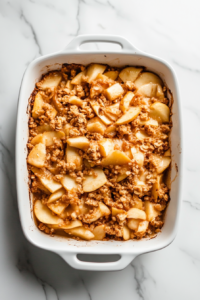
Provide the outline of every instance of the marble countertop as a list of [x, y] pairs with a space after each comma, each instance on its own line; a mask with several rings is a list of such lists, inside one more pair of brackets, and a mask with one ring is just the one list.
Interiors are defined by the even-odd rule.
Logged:
[[[199, 9], [199, 0], [181, 1], [170, 0], [166, 1], [152, 0], [147, 1], [125, 0], [61, 0], [57, 1], [49, 0], [1, 0], [0, 5], [0, 36], [1, 44], [0, 69], [0, 200], [0, 259], [1, 263], [0, 274], [0, 294], [2, 300], [18, 299], [22, 300], [87, 299], [99, 300], [104, 299], [118, 300], [125, 299], [159, 300], [188, 299], [196, 300], [200, 298], [200, 202], [199, 194], [200, 164], [199, 154], [200, 140], [198, 131], [200, 127], [200, 101], [198, 91], [200, 76], [200, 47], [199, 30], [200, 26]], [[18, 93], [23, 73], [29, 63], [38, 56], [57, 51], [63, 48], [74, 36], [85, 33], [118, 34], [126, 37], [137, 47], [142, 50], [166, 59], [174, 67], [179, 79], [183, 109], [184, 131], [184, 178], [182, 208], [178, 234], [175, 240], [169, 247], [157, 252], [139, 256], [124, 270], [117, 272], [94, 272], [78, 271], [71, 268], [57, 255], [37, 248], [27, 242], [22, 232], [18, 212], [15, 185], [15, 134]], [[95, 49], [104, 49], [111, 46], [94, 44]]]

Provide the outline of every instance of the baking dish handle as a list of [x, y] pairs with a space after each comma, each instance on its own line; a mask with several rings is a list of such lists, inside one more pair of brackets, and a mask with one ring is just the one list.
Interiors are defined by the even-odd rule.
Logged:
[[76, 37], [62, 50], [67, 51], [80, 51], [80, 46], [85, 43], [96, 42], [101, 42], [114, 43], [118, 44], [122, 47], [122, 51], [125, 50], [133, 52], [134, 50], [134, 53], [141, 53], [141, 51], [139, 50], [134, 46], [127, 40], [123, 37], [115, 35], [81, 35]]
[[115, 271], [124, 269], [124, 268], [130, 264], [132, 260], [137, 256], [135, 255], [129, 255], [123, 254], [119, 260], [112, 262], [103, 262], [105, 263], [97, 262], [90, 262], [82, 261], [77, 258], [77, 254], [73, 253], [59, 253], [62, 258], [72, 267], [75, 269], [81, 270], [94, 271]]

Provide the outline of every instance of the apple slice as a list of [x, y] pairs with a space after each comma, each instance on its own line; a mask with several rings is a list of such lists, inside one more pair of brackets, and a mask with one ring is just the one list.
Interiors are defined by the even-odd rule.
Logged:
[[135, 135], [138, 140], [142, 140], [149, 137], [145, 132], [145, 131], [140, 130], [142, 131], [137, 131]]
[[82, 107], [83, 103], [83, 99], [82, 101], [79, 97], [73, 96], [72, 96], [68, 99], [68, 103], [74, 105], [76, 105]]
[[162, 123], [168, 123], [170, 119], [170, 110], [168, 106], [164, 104], [159, 102], [154, 102], [150, 107], [149, 116], [154, 119]]
[[61, 220], [58, 216], [52, 215], [51, 211], [45, 204], [44, 206], [40, 200], [37, 200], [34, 204], [34, 213], [37, 219], [41, 222], [45, 224], [58, 224], [62, 222], [62, 218]]
[[64, 188], [68, 191], [70, 191], [74, 189], [75, 190], [77, 189], [77, 185], [78, 185], [75, 180], [74, 178], [69, 175], [64, 175], [62, 179], [61, 178], [61, 182]]
[[94, 111], [98, 117], [102, 120], [104, 124], [109, 125], [113, 122], [109, 119], [109, 118], [104, 115], [99, 114], [99, 111], [101, 107], [100, 106], [96, 101], [90, 101], [90, 103]]
[[94, 238], [94, 234], [89, 230], [84, 227], [75, 227], [77, 228], [73, 228], [65, 230], [66, 233], [70, 235], [72, 235], [78, 237], [79, 237], [84, 240], [90, 240]]
[[47, 131], [52, 131], [52, 129], [50, 125], [48, 124], [43, 124], [45, 125], [41, 125], [37, 127], [37, 131], [39, 134], [44, 132]]
[[144, 211], [137, 208], [132, 208], [128, 210], [127, 214], [127, 218], [139, 219], [146, 220], [146, 213]]
[[81, 137], [68, 138], [67, 141], [68, 145], [72, 147], [78, 148], [83, 150], [87, 150], [90, 144], [89, 140], [84, 136], [79, 136]]
[[112, 140], [113, 139], [105, 138], [101, 140], [97, 143], [99, 143], [100, 151], [101, 155], [104, 157], [108, 156], [109, 153], [114, 150], [114, 144]]
[[32, 111], [32, 116], [35, 120], [36, 119], [44, 113], [43, 106], [44, 103], [43, 98], [40, 92], [38, 92], [35, 97], [35, 99]]
[[154, 73], [148, 72], [143, 72], [134, 83], [135, 83], [136, 88], [139, 89], [140, 87], [149, 83], [153, 83], [158, 84], [162, 86], [163, 84], [162, 80], [156, 75]]
[[68, 90], [73, 90], [74, 86], [71, 82], [71, 80], [68, 80], [66, 84], [66, 88], [70, 89]]
[[139, 125], [145, 125], [158, 126], [158, 121], [153, 119], [148, 119], [150, 120], [144, 120], [146, 121], [139, 120]]
[[123, 88], [122, 87], [119, 83], [117, 83], [113, 85], [105, 90], [105, 96], [111, 101], [112, 101], [120, 97], [124, 92]]
[[132, 147], [131, 150], [133, 158], [137, 163], [139, 166], [143, 166], [144, 162], [144, 153], [143, 153], [134, 147]]
[[88, 77], [87, 82], [90, 83], [94, 80], [95, 80], [97, 76], [100, 73], [101, 74], [105, 71], [106, 67], [105, 65], [97, 64], [92, 64], [87, 68], [86, 75]]
[[118, 102], [110, 106], [105, 107], [105, 113], [107, 113], [111, 114], [115, 116], [119, 116], [117, 115], [121, 114], [120, 106], [120, 102]]
[[46, 169], [44, 168], [40, 169], [35, 167], [32, 167], [31, 169], [33, 173], [37, 176], [43, 185], [52, 193], [53, 193], [62, 188], [62, 185], [53, 179], [53, 174]]
[[100, 202], [99, 201], [99, 206], [95, 211], [90, 214], [85, 215], [83, 216], [83, 220], [85, 223], [89, 223], [89, 224], [96, 221], [100, 218], [104, 216], [110, 215], [110, 211], [109, 209], [104, 203]]
[[117, 126], [114, 124], [113, 124], [108, 127], [106, 129], [104, 133], [105, 135], [111, 138], [113, 138], [116, 134], [117, 133], [116, 128]]
[[131, 233], [129, 228], [125, 225], [123, 227], [123, 239], [125, 240], [129, 240], [131, 236]]
[[46, 148], [44, 144], [40, 143], [36, 145], [35, 145], [31, 151], [28, 156], [27, 162], [32, 165], [36, 167], [41, 168], [44, 166], [46, 158]]
[[130, 107], [128, 111], [124, 113], [124, 115], [120, 118], [117, 120], [116, 124], [118, 125], [122, 125], [127, 124], [137, 118], [137, 117], [140, 113], [141, 112], [141, 108], [139, 107]]
[[141, 220], [135, 219], [129, 219], [127, 223], [127, 226], [132, 230], [133, 230], [137, 231], [140, 221]]
[[57, 72], [52, 72], [48, 74], [44, 76], [44, 77], [41, 81], [36, 84], [38, 88], [44, 90], [48, 88], [54, 88], [58, 86], [62, 79], [62, 77], [61, 73]]
[[65, 133], [62, 131], [47, 131], [49, 132], [45, 132], [43, 133], [45, 144], [47, 147], [52, 146], [54, 143], [54, 138], [59, 139], [60, 141], [60, 139], [65, 137]]
[[149, 83], [144, 85], [143, 85], [138, 89], [137, 93], [138, 93], [144, 96], [144, 97], [148, 97], [150, 98], [154, 97], [159, 98], [159, 99], [164, 98], [164, 93], [163, 93], [161, 85], [153, 83]]
[[71, 80], [71, 84], [74, 85], [78, 85], [82, 83], [82, 79], [84, 75], [85, 77], [86, 71], [87, 70], [83, 71], [79, 73]]
[[34, 145], [39, 144], [40, 143], [45, 144], [45, 138], [43, 134], [39, 134], [34, 137], [33, 138], [31, 141], [31, 144]]
[[110, 210], [103, 202], [99, 202], [99, 208], [102, 214], [102, 216], [106, 216], [111, 214]]
[[126, 214], [126, 211], [124, 210], [113, 207], [112, 208], [112, 215], [115, 216], [118, 214]]
[[87, 124], [87, 131], [90, 132], [95, 133], [99, 133], [103, 135], [106, 128], [105, 124], [103, 123], [99, 117], [95, 117], [91, 119], [90, 119]]
[[117, 71], [109, 71], [103, 74], [105, 75], [105, 76], [113, 80], [116, 80], [118, 76], [119, 72]]
[[137, 208], [143, 210], [143, 205], [144, 205], [143, 201], [138, 198], [139, 199], [135, 199], [134, 202], [134, 206], [132, 207]]
[[70, 133], [70, 129], [74, 128], [73, 127], [73, 126], [69, 124], [65, 124], [63, 127], [63, 130], [67, 138], [68, 136], [69, 138]]
[[171, 157], [171, 153], [170, 148], [164, 153], [164, 156]]
[[128, 163], [132, 160], [123, 152], [118, 150], [115, 150], [113, 151], [103, 159], [102, 160], [101, 164], [102, 166], [115, 165], [123, 165]]
[[68, 204], [64, 203], [47, 203], [47, 205], [53, 212], [54, 213], [58, 215], [62, 214], [62, 213], [69, 204], [67, 203]]
[[130, 105], [130, 103], [134, 96], [134, 93], [130, 91], [128, 92], [127, 92], [123, 98], [120, 103], [120, 107], [121, 111], [125, 113], [128, 109]]
[[94, 191], [104, 185], [107, 181], [107, 179], [102, 169], [98, 168], [95, 168], [93, 169], [94, 175], [89, 175], [85, 176], [85, 180], [83, 182], [83, 191], [86, 192], [90, 192]]
[[171, 157], [165, 156], [162, 157], [155, 154], [150, 155], [153, 156], [154, 162], [156, 166], [157, 173], [160, 174], [164, 172], [164, 170], [168, 168], [171, 162]]
[[76, 148], [72, 147], [68, 145], [67, 146], [67, 147], [65, 155], [66, 162], [70, 163], [74, 163], [76, 165], [76, 169], [78, 170], [81, 169], [83, 160], [81, 156], [80, 156], [78, 152], [79, 150]]
[[65, 230], [74, 228], [79, 227], [83, 226], [82, 225], [82, 222], [79, 220], [73, 220], [75, 221], [71, 221], [71, 222], [66, 224], [65, 222], [58, 224], [53, 224], [49, 226], [50, 228], [59, 229], [63, 229]]
[[123, 174], [119, 174], [117, 177], [116, 181], [119, 182], [123, 180], [129, 176], [125, 173]]
[[149, 222], [147, 221], [142, 221], [138, 223], [140, 224], [139, 225], [137, 231], [137, 232], [141, 234], [144, 234], [148, 228]]
[[51, 196], [49, 198], [47, 203], [49, 204], [53, 202], [54, 202], [62, 197], [66, 192], [67, 191], [63, 188], [62, 188], [57, 191], [51, 194]]
[[145, 201], [145, 205], [146, 217], [147, 221], [151, 222], [152, 221], [159, 215], [161, 214], [160, 211], [159, 211], [155, 209], [155, 204], [149, 201]]
[[156, 179], [156, 181], [153, 185], [152, 190], [152, 195], [157, 202], [158, 196], [158, 191], [161, 187], [161, 183], [163, 182], [163, 174], [159, 175], [158, 175]]
[[123, 82], [132, 81], [133, 83], [142, 71], [143, 70], [142, 68], [128, 67], [126, 68], [125, 68], [120, 72], [119, 76]]
[[94, 233], [94, 238], [92, 239], [97, 240], [103, 240], [105, 238], [106, 234], [105, 230], [105, 226], [104, 224], [102, 225], [96, 226], [92, 231], [93, 235]]

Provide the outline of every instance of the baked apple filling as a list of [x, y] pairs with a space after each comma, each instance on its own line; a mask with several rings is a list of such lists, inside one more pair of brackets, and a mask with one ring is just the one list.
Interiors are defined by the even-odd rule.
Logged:
[[169, 198], [169, 170], [171, 159], [171, 154], [169, 142], [169, 135], [171, 127], [169, 101], [167, 97], [167, 90], [159, 76], [142, 68], [134, 67], [116, 68], [100, 64], [93, 64], [86, 66], [75, 64], [64, 64], [60, 70], [50, 72], [44, 75], [36, 85], [30, 99], [30, 108], [28, 150], [27, 160], [30, 180], [30, 188], [33, 200], [33, 209], [39, 229], [50, 235], [60, 234], [77, 239], [92, 240], [107, 240], [112, 239], [119, 240], [140, 239], [144, 237], [153, 237], [161, 230], [164, 220], [164, 214]]

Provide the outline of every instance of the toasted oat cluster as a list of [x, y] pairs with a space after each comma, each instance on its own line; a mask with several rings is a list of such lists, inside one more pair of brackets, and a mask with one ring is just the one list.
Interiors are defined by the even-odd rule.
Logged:
[[155, 74], [138, 67], [126, 67], [121, 69], [99, 64], [93, 64], [86, 66], [75, 64], [64, 64], [61, 69], [44, 75], [36, 85], [29, 102], [30, 106], [28, 153], [27, 159], [32, 197], [34, 202], [34, 212], [37, 222], [38, 228], [48, 234], [60, 234], [77, 239], [92, 240], [107, 240], [112, 239], [119, 240], [140, 239], [144, 237], [153, 237], [162, 229], [164, 212], [169, 200], [169, 168], [171, 160], [171, 153], [169, 143], [169, 135], [171, 127], [169, 101], [167, 97], [167, 89], [160, 78]]

